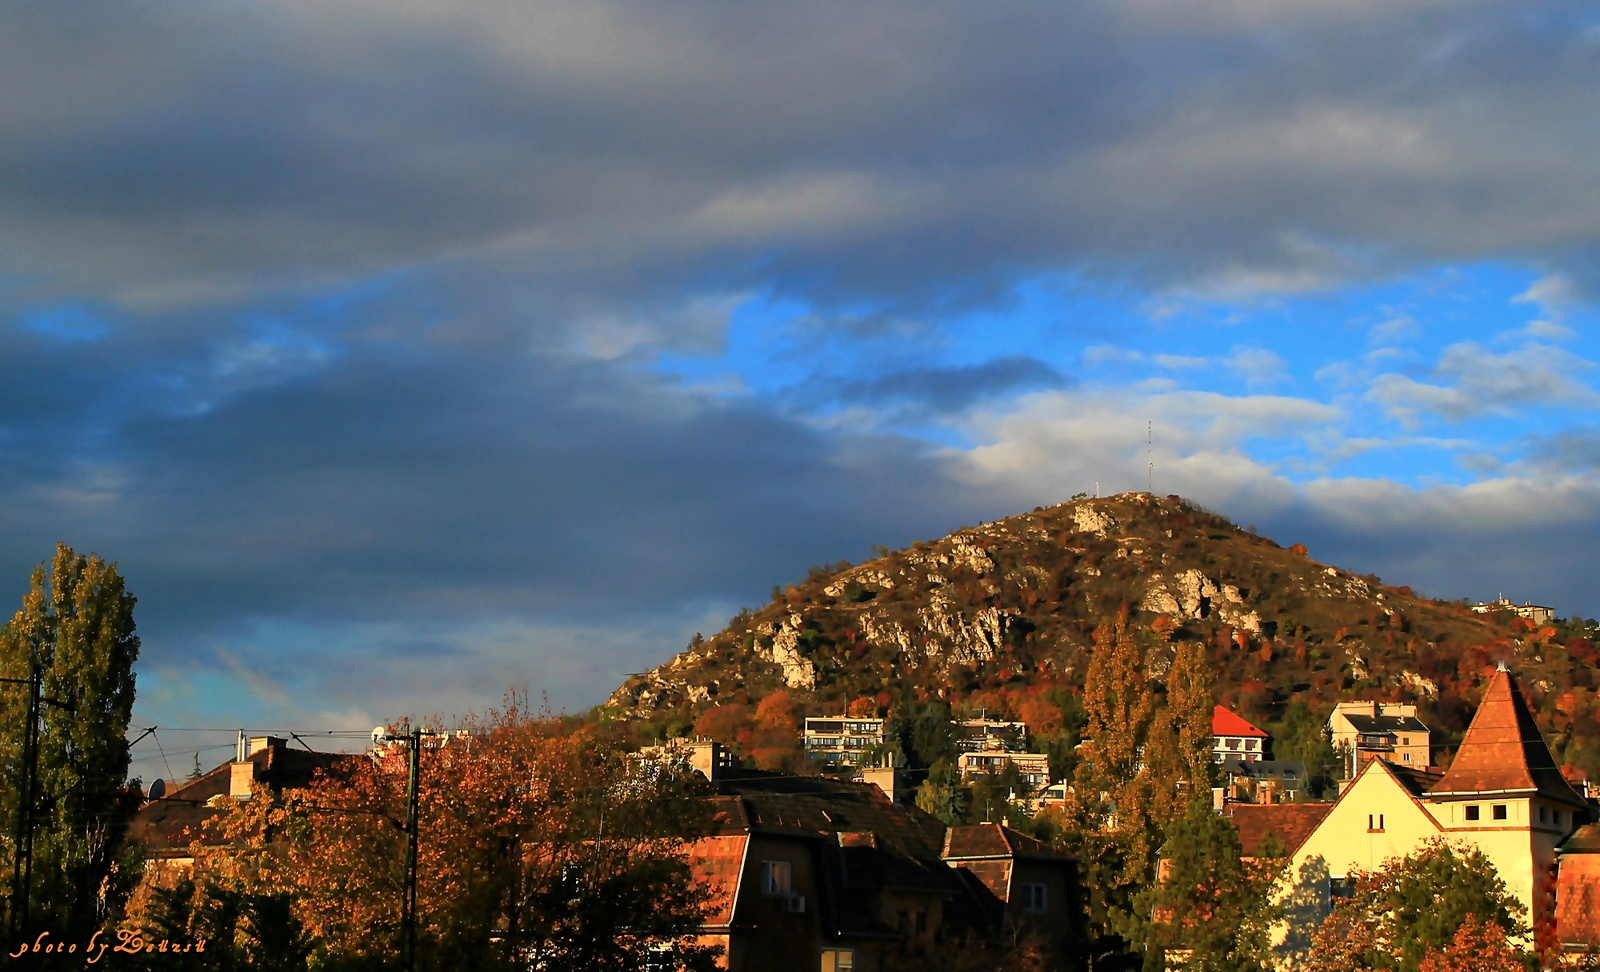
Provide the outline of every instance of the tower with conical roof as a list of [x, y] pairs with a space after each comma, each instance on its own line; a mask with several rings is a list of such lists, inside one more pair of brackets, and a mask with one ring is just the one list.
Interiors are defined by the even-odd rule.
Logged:
[[1503, 661], [1490, 678], [1486, 691], [1449, 769], [1426, 793], [1424, 805], [1448, 836], [1473, 844], [1493, 860], [1508, 889], [1528, 905], [1536, 941], [1554, 920], [1554, 872], [1557, 845], [1571, 832], [1591, 819], [1592, 807], [1562, 776], [1524, 697]]

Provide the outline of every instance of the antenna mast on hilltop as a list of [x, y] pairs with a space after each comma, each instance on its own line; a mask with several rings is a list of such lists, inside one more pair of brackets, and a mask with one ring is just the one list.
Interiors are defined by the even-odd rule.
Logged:
[[1153, 494], [1153, 421], [1147, 419], [1147, 490]]

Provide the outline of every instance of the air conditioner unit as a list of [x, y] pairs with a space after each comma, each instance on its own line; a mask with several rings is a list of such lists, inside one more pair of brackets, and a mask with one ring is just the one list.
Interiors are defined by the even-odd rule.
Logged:
[[788, 899], [787, 904], [789, 913], [802, 914], [805, 912], [806, 899], [801, 895], [791, 895]]

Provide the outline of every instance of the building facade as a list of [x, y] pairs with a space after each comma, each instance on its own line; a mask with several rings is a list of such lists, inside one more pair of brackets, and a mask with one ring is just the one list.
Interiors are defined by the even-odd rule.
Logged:
[[1554, 928], [1557, 848], [1571, 833], [1591, 820], [1595, 809], [1561, 775], [1518, 687], [1503, 664], [1491, 677], [1483, 699], [1447, 772], [1417, 768], [1377, 757], [1367, 762], [1310, 834], [1293, 849], [1289, 873], [1295, 883], [1284, 891], [1286, 900], [1323, 903], [1317, 908], [1300, 910], [1284, 929], [1282, 947], [1287, 958], [1304, 948], [1330, 901], [1356, 870], [1376, 870], [1389, 859], [1410, 854], [1434, 838], [1479, 850], [1493, 862], [1507, 888], [1526, 907], [1538, 943], [1543, 931]]
[[865, 751], [881, 748], [885, 741], [885, 718], [814, 717], [804, 719], [803, 746], [808, 756], [831, 764], [861, 765]]
[[1231, 759], [1254, 761], [1267, 758], [1269, 737], [1267, 733], [1225, 707], [1217, 704], [1213, 714], [1213, 756], [1216, 762], [1221, 763]]
[[1431, 731], [1419, 720], [1417, 705], [1368, 701], [1351, 701], [1337, 704], [1325, 727], [1334, 748], [1346, 761], [1346, 778], [1354, 778], [1365, 764], [1373, 759], [1382, 759], [1419, 769], [1431, 766]]

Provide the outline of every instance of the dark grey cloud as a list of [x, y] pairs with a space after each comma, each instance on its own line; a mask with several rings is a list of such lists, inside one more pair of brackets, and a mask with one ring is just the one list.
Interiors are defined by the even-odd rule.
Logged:
[[9, 107], [0, 114], [0, 257], [25, 285], [82, 288], [141, 307], [203, 301], [408, 266], [474, 266], [493, 286], [558, 285], [565, 296], [679, 293], [688, 286], [773, 285], [809, 299], [949, 300], [986, 293], [1023, 272], [1073, 267], [1167, 284], [1287, 288], [1441, 259], [1521, 259], [1586, 281], [1595, 275], [1597, 146], [1590, 81], [1600, 53], [1590, 9], [1484, 3], [1221, 5], [1200, 13], [1174, 4], [880, 4], [439, 4], [376, 8], [317, 5], [145, 8], [108, 15], [72, 5], [7, 9], [0, 74]]
[[1056, 369], [1034, 358], [1014, 355], [997, 358], [979, 365], [939, 367], [928, 366], [903, 369], [873, 379], [844, 382], [837, 391], [837, 397], [843, 401], [882, 404], [904, 403], [916, 408], [937, 413], [962, 412], [982, 401], [1025, 391], [1064, 387], [1071, 384], [1071, 379]]
[[[615, 649], [615, 658], [660, 657], [654, 638], [703, 606], [755, 600], [801, 567], [1011, 512], [1004, 494], [962, 478], [955, 459], [913, 439], [833, 429], [770, 402], [685, 388], [645, 367], [655, 354], [716, 352], [740, 295], [762, 294], [888, 334], [991, 299], [1028, 274], [1062, 271], [1108, 287], [1276, 290], [1382, 275], [1439, 260], [1507, 260], [1560, 276], [1576, 295], [1597, 279], [1600, 156], [1592, 91], [1600, 44], [1594, 9], [1502, 3], [910, 3], [433, 3], [381, 5], [6, 5], [0, 18], [0, 568], [15, 586], [58, 538], [121, 559], [139, 595], [150, 659], [210, 665], [256, 625], [373, 625], [373, 641], [410, 656], [449, 655], [462, 625], [494, 618], [650, 632]], [[876, 378], [829, 389], [842, 400], [951, 412], [1022, 390], [1066, 387], [1066, 378], [1027, 357], [942, 369], [905, 356]], [[1413, 381], [1395, 402], [1438, 409], [1440, 390]]]
[[564, 620], [644, 618], [713, 596], [762, 600], [771, 581], [787, 581], [806, 564], [865, 554], [866, 545], [941, 533], [973, 498], [943, 481], [941, 462], [920, 443], [890, 436], [831, 436], [748, 401], [725, 401], [693, 393], [625, 364], [558, 358], [503, 341], [415, 346], [355, 341], [274, 383], [180, 399], [170, 393], [140, 396], [146, 375], [116, 369], [117, 347], [40, 349], [7, 367], [8, 415], [60, 415], [24, 424], [0, 462], [4, 572], [19, 582], [56, 539], [103, 551], [126, 564], [157, 654], [200, 650], [204, 637], [267, 618], [303, 623], [514, 616]]

